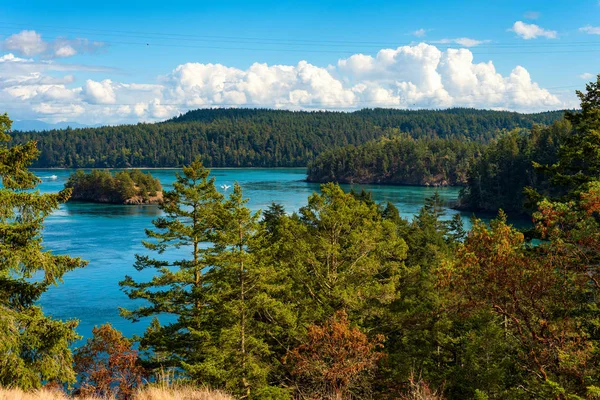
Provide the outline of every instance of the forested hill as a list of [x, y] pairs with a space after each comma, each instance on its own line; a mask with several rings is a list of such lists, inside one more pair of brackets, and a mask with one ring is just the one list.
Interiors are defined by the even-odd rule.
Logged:
[[471, 165], [486, 146], [476, 141], [447, 138], [412, 138], [405, 135], [390, 138], [386, 137], [371, 141], [359, 146], [350, 145], [325, 151], [308, 164], [307, 180], [313, 182], [324, 182], [408, 185], [432, 185], [436, 186], [463, 185], [467, 183], [467, 174]]
[[563, 117], [562, 111], [533, 114], [521, 114], [512, 112], [466, 109], [408, 111], [388, 109], [366, 109], [352, 113], [336, 112], [300, 112], [260, 109], [204, 109], [190, 112], [162, 123], [126, 125], [94, 128], [55, 130], [39, 132], [13, 132], [14, 141], [21, 143], [32, 139], [37, 140], [41, 155], [34, 167], [178, 167], [189, 163], [199, 154], [207, 167], [281, 167], [304, 166], [325, 150], [351, 144], [358, 145], [377, 138], [401, 132], [416, 138], [450, 137], [458, 139], [466, 138], [486, 142], [500, 131], [519, 127], [528, 128], [535, 124], [549, 124]]

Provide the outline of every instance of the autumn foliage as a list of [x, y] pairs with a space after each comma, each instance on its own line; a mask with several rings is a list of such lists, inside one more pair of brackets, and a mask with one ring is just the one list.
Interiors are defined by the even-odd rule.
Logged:
[[371, 340], [356, 327], [351, 327], [347, 314], [343, 311], [338, 311], [324, 326], [310, 325], [305, 342], [286, 355], [286, 362], [292, 366], [292, 372], [302, 383], [303, 389], [315, 398], [331, 398], [340, 399], [347, 398], [355, 389], [359, 391], [364, 376], [375, 369], [378, 361], [384, 356], [380, 351], [384, 337], [380, 334]]
[[542, 241], [536, 245], [527, 244], [522, 233], [507, 224], [503, 214], [488, 226], [477, 220], [465, 242], [459, 249], [449, 284], [456, 295], [458, 307], [462, 310], [491, 310], [499, 316], [508, 336], [516, 340], [521, 367], [541, 384], [536, 395], [549, 398], [566, 398], [566, 392], [583, 395], [593, 387], [588, 385], [589, 377], [597, 376], [598, 354], [593, 340], [598, 330], [596, 300], [600, 294], [599, 269], [600, 231], [597, 216], [598, 201], [600, 192], [597, 183], [581, 194], [581, 201], [564, 203], [545, 200], [540, 203], [538, 211], [534, 215], [534, 221]]
[[93, 328], [93, 337], [89, 339], [85, 345], [78, 349], [75, 355], [75, 369], [81, 379], [79, 394], [85, 396], [114, 397], [120, 399], [131, 399], [141, 385], [145, 370], [138, 364], [138, 352], [132, 348], [132, 342], [109, 324], [98, 327]]

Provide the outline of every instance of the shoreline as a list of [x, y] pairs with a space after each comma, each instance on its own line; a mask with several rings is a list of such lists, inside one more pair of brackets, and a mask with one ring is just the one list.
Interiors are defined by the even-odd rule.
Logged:
[[[32, 171], [39, 170], [66, 170], [64, 171], [73, 170], [141, 170], [182, 170], [183, 167], [78, 167], [74, 168], [60, 167], [37, 167], [33, 168], [27, 168]], [[232, 169], [236, 170], [249, 169], [264, 169], [273, 170], [296, 169], [305, 169], [308, 167], [207, 167], [208, 169], [213, 170], [219, 170]]]

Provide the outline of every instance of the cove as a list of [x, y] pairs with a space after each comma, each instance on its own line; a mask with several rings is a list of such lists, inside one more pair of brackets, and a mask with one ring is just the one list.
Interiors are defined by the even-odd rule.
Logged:
[[[142, 334], [150, 320], [132, 323], [119, 316], [119, 307], [131, 308], [137, 305], [120, 290], [118, 283], [128, 274], [139, 280], [150, 279], [153, 271], [138, 272], [133, 267], [136, 253], [144, 255], [147, 251], [140, 242], [145, 239], [144, 230], [152, 227], [152, 220], [161, 214], [156, 205], [117, 205], [69, 202], [47, 218], [44, 233], [44, 247], [58, 254], [67, 254], [89, 260], [89, 266], [67, 273], [64, 278], [64, 283], [49, 289], [40, 299], [40, 303], [46, 313], [63, 320], [75, 318], [80, 321], [77, 332], [85, 338], [91, 336], [92, 327], [109, 322], [129, 337]], [[306, 204], [308, 196], [319, 189], [319, 184], [305, 182], [305, 168], [277, 169], [213, 169], [211, 175], [215, 177], [218, 190], [227, 194], [220, 185], [231, 185], [237, 181], [241, 186], [252, 210], [266, 209], [273, 201], [282, 204], [289, 214]], [[458, 198], [460, 188], [450, 187], [381, 186], [377, 185], [341, 185], [346, 190], [354, 189], [371, 191], [376, 202], [391, 202], [399, 208], [402, 216], [409, 219], [418, 212], [424, 203], [424, 199], [438, 191], [444, 200], [450, 204]], [[37, 169], [35, 173], [42, 181], [38, 188], [42, 193], [59, 192], [73, 170]], [[145, 171], [160, 179], [165, 190], [171, 190], [177, 169], [153, 169]], [[185, 249], [163, 255], [173, 259], [188, 257]], [[466, 229], [470, 226], [470, 213], [462, 213]], [[447, 219], [459, 211], [447, 209]], [[169, 321], [166, 315], [160, 322]]]

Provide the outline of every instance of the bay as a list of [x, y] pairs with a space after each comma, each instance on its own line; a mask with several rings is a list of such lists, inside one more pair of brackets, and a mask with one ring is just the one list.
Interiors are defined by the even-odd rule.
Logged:
[[[51, 288], [40, 298], [40, 303], [46, 313], [63, 320], [75, 318], [80, 321], [76, 331], [85, 338], [91, 336], [92, 327], [109, 322], [129, 337], [142, 334], [150, 320], [133, 323], [119, 316], [119, 307], [133, 308], [137, 303], [129, 299], [120, 289], [118, 283], [128, 274], [139, 280], [151, 279], [152, 271], [137, 272], [134, 268], [135, 254], [148, 254], [141, 242], [145, 237], [144, 230], [152, 227], [152, 220], [161, 214], [156, 205], [117, 205], [69, 202], [47, 218], [44, 233], [44, 246], [55, 253], [77, 256], [89, 261], [88, 266], [65, 274], [63, 284]], [[294, 212], [307, 203], [308, 196], [319, 190], [319, 184], [305, 182], [305, 169], [301, 168], [283, 169], [212, 169], [219, 191], [228, 192], [220, 187], [238, 182], [249, 200], [248, 206], [253, 210], [266, 209], [273, 201], [282, 204], [288, 213]], [[398, 207], [403, 217], [411, 219], [424, 204], [424, 200], [438, 191], [448, 205], [457, 200], [460, 189], [455, 187], [434, 188], [430, 187], [364, 185], [342, 185], [345, 190], [369, 190], [377, 202], [391, 202]], [[72, 170], [39, 169], [33, 172], [42, 180], [38, 188], [43, 193], [57, 192], [62, 189]], [[171, 189], [177, 170], [171, 169], [144, 170], [159, 179], [166, 190]], [[175, 252], [169, 252], [165, 257], [173, 259], [186, 257], [185, 249]], [[464, 213], [465, 227], [470, 225], [470, 213]], [[458, 211], [447, 209], [447, 219]], [[170, 318], [164, 315], [160, 322], [167, 322]]]

